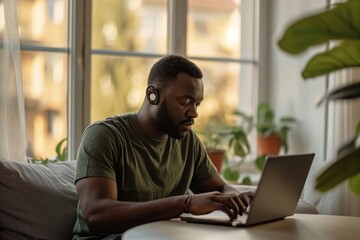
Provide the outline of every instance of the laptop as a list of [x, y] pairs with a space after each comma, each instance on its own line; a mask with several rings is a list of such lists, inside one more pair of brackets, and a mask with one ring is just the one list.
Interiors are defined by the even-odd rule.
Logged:
[[299, 200], [309, 171], [315, 154], [313, 153], [306, 153], [308, 154], [268, 156], [252, 203], [247, 212], [241, 216], [234, 220], [230, 221], [228, 216], [223, 211], [214, 211], [208, 214], [200, 215], [195, 215], [184, 213], [180, 216], [181, 220], [193, 223], [202, 223], [233, 226], [239, 227], [250, 226], [262, 223], [284, 219], [286, 217], [294, 214]]

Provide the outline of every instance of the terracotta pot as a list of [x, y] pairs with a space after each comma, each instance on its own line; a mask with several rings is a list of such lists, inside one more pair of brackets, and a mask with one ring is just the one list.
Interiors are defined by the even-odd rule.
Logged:
[[225, 154], [225, 150], [219, 150], [211, 149], [207, 149], [207, 153], [210, 159], [215, 166], [219, 174], [220, 173], [221, 173], [223, 161], [224, 161]]
[[258, 156], [267, 155], [278, 155], [280, 151], [281, 145], [281, 141], [280, 136], [279, 136], [275, 134], [265, 137], [258, 135], [257, 138], [257, 154]]

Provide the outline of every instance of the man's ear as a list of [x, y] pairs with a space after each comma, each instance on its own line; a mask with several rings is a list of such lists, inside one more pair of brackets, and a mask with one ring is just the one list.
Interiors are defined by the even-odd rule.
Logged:
[[159, 94], [158, 90], [155, 86], [151, 85], [149, 85], [146, 90], [146, 97], [149, 103], [153, 105], [156, 105], [159, 101]]

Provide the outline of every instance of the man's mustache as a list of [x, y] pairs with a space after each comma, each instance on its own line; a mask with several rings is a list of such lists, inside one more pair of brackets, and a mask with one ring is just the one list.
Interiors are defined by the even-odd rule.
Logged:
[[181, 121], [178, 125], [187, 124], [194, 125], [194, 119], [189, 119]]

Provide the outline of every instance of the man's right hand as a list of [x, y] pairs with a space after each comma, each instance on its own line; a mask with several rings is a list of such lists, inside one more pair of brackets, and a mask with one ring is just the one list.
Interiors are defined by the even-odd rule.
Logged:
[[192, 195], [191, 199], [188, 205], [188, 209], [189, 213], [196, 215], [206, 214], [216, 210], [220, 210], [224, 212], [228, 215], [231, 220], [236, 218], [244, 213], [245, 213], [253, 198], [253, 192], [249, 192], [238, 194], [233, 193], [227, 194], [215, 191], [216, 192], [211, 192]]

